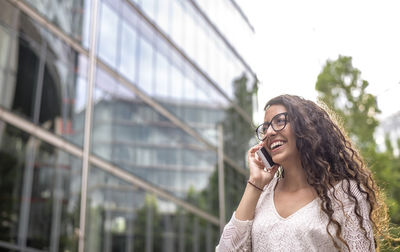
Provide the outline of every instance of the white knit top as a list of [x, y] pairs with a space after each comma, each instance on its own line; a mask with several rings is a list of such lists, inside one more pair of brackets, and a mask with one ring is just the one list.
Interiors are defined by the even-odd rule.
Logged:
[[[320, 208], [321, 199], [317, 198], [286, 218], [281, 217], [276, 210], [274, 203], [274, 189], [278, 179], [274, 178], [264, 189], [264, 191], [260, 196], [255, 212], [255, 216], [254, 220], [242, 221], [236, 219], [234, 212], [230, 221], [225, 227], [216, 251], [222, 252], [229, 251], [330, 251], [339, 251], [335, 248], [331, 239], [326, 230], [328, 219], [326, 215]], [[329, 192], [330, 198], [332, 199], [334, 211], [333, 217], [342, 225], [342, 236], [346, 241], [350, 247], [350, 251], [375, 251], [372, 227], [369, 218], [369, 208], [365, 198], [358, 189], [354, 181], [350, 181], [350, 189], [355, 195], [359, 202], [361, 213], [364, 219], [363, 224], [367, 232], [365, 236], [359, 225], [354, 209], [355, 203], [343, 192], [347, 188], [348, 182], [342, 181], [335, 186], [335, 196], [343, 202], [343, 211], [340, 204], [333, 198], [333, 188]], [[334, 226], [330, 225], [329, 229], [337, 242], [343, 249], [343, 251], [348, 251], [347, 247], [337, 240]]]

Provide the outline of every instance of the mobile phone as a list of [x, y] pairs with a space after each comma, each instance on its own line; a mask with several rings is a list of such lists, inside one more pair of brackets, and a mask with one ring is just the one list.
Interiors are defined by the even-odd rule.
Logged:
[[273, 165], [275, 165], [275, 164], [272, 159], [272, 158], [269, 154], [265, 148], [264, 146], [257, 151], [258, 156], [260, 157], [264, 164], [266, 169], [268, 170], [272, 169]]

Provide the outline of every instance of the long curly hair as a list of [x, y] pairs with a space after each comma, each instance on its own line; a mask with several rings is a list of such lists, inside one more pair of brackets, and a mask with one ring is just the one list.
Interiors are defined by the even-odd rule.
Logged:
[[[329, 220], [326, 229], [334, 244], [339, 251], [343, 245], [349, 250], [349, 246], [342, 236], [342, 226], [333, 216], [334, 212], [332, 200], [328, 192], [332, 188], [334, 193], [335, 183], [343, 180], [348, 182], [348, 187], [344, 189], [345, 193], [355, 202], [355, 207], [354, 212], [357, 216], [358, 222], [367, 237], [365, 226], [363, 226], [363, 219], [361, 215], [360, 203], [356, 196], [350, 189], [350, 181], [355, 181], [358, 189], [365, 197], [370, 210], [369, 217], [372, 223], [374, 234], [374, 241], [370, 241], [370, 247], [373, 246], [379, 250], [381, 243], [380, 237], [390, 237], [389, 232], [389, 219], [387, 207], [384, 202], [384, 194], [375, 182], [371, 172], [366, 165], [361, 156], [331, 111], [313, 102], [297, 96], [289, 95], [282, 95], [269, 100], [265, 107], [265, 111], [269, 106], [279, 104], [284, 106], [287, 110], [290, 123], [296, 137], [296, 145], [301, 157], [301, 163], [306, 173], [307, 181], [316, 191], [321, 201], [321, 210], [328, 216]], [[335, 238], [328, 227], [331, 226], [336, 227]], [[341, 241], [342, 246], [338, 245]]]

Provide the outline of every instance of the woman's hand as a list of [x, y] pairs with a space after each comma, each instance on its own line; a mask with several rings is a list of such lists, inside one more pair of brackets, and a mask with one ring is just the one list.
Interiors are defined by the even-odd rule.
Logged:
[[272, 180], [279, 166], [275, 165], [268, 171], [264, 171], [264, 165], [260, 158], [256, 153], [263, 145], [261, 143], [252, 147], [248, 152], [248, 163], [250, 171], [249, 181], [252, 182], [247, 184], [243, 195], [235, 214], [235, 217], [239, 220], [250, 220], [254, 219], [255, 209], [263, 188]]
[[248, 152], [248, 162], [250, 173], [250, 175], [249, 180], [256, 185], [261, 188], [262, 188], [270, 182], [273, 178], [279, 166], [279, 165], [275, 164], [270, 170], [265, 171], [264, 168], [265, 167], [260, 157], [256, 153], [263, 145], [263, 143], [259, 143], [251, 148]]

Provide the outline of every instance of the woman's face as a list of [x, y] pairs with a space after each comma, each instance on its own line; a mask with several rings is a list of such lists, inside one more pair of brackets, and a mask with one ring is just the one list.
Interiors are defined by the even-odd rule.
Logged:
[[[274, 162], [284, 166], [293, 162], [297, 162], [300, 158], [299, 153], [296, 146], [296, 140], [295, 135], [291, 127], [290, 119], [290, 115], [288, 115], [286, 125], [283, 129], [279, 131], [275, 131], [270, 124], [266, 132], [266, 137], [263, 143], [264, 147], [268, 150]], [[271, 122], [272, 119], [276, 123], [274, 124], [276, 129], [279, 129], [279, 125], [284, 125], [285, 117], [281, 113], [287, 112], [286, 108], [282, 105], [272, 105], [267, 109], [265, 113], [264, 122]]]

